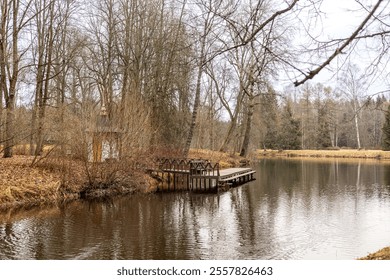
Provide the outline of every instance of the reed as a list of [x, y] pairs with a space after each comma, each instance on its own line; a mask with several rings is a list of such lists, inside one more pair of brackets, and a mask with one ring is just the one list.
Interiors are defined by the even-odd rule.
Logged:
[[19, 156], [12, 157], [14, 158], [0, 160], [0, 208], [6, 208], [12, 205], [16, 205], [21, 203], [26, 204], [38, 204], [44, 202], [53, 200], [57, 198], [61, 180], [59, 174], [54, 173], [38, 168], [30, 167], [31, 160], [29, 157]]
[[41, 157], [37, 160], [31, 156], [23, 156], [17, 155], [12, 158], [1, 158], [0, 154], [0, 211], [3, 212], [8, 209], [16, 207], [27, 207], [37, 205], [50, 204], [77, 199], [81, 197], [90, 198], [102, 196], [114, 196], [122, 194], [127, 194], [137, 190], [144, 191], [151, 188], [153, 181], [142, 169], [138, 169], [128, 162], [119, 163], [90, 164], [76, 159], [52, 157]]

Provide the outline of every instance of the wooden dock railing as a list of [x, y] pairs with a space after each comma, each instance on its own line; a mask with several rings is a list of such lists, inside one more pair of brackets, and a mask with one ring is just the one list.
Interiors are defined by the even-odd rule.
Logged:
[[214, 164], [207, 160], [201, 159], [180, 159], [160, 158], [156, 160], [155, 168], [149, 170], [161, 179], [161, 183], [158, 187], [158, 191], [180, 191], [216, 192], [220, 188], [244, 183], [254, 179], [253, 174], [256, 172], [249, 168], [233, 168], [220, 170], [219, 162]]

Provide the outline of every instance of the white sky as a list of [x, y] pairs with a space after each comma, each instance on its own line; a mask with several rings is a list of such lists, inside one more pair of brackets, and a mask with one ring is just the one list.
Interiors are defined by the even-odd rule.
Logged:
[[[324, 31], [326, 34], [330, 34], [334, 37], [344, 36], [349, 35], [356, 27], [359, 23], [361, 17], [351, 15], [351, 11], [358, 11], [359, 7], [354, 0], [324, 0], [321, 11], [322, 10], [325, 14], [324, 18], [323, 16]], [[362, 14], [359, 11], [358, 14]]]

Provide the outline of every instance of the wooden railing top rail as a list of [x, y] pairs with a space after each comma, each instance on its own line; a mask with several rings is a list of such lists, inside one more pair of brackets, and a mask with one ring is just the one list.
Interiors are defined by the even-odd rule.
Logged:
[[208, 174], [212, 175], [219, 176], [219, 163], [212, 164], [209, 160], [203, 159], [191, 159], [169, 158], [159, 158], [155, 160], [156, 164], [156, 168], [159, 170], [172, 171], [187, 171], [191, 174], [199, 174], [199, 172], [203, 172], [203, 174]]

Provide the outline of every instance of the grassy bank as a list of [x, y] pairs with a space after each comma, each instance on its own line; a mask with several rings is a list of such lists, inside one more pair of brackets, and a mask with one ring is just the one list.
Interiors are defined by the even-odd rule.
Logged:
[[349, 149], [341, 149], [337, 150], [258, 150], [256, 153], [256, 157], [262, 158], [265, 157], [289, 157], [326, 158], [339, 158], [362, 159], [371, 159], [390, 160], [390, 151], [374, 150], [369, 150], [361, 149], [363, 150]]
[[[0, 212], [12, 208], [28, 207], [37, 205], [57, 203], [77, 199], [81, 197], [92, 198], [108, 196], [114, 196], [138, 192], [153, 192], [156, 188], [157, 184], [155, 180], [150, 177], [141, 169], [131, 169], [129, 163], [109, 164], [103, 164], [87, 169], [84, 162], [73, 160], [61, 160], [54, 158], [48, 158], [41, 161], [37, 164], [32, 165], [34, 158], [30, 156], [17, 156], [5, 159], [0, 156]], [[189, 158], [198, 158], [207, 159], [213, 162], [219, 162], [222, 168], [238, 166], [242, 158], [224, 153], [205, 150], [197, 149], [190, 151]], [[148, 165], [148, 160], [145, 160], [144, 165]]]
[[59, 196], [59, 190], [61, 183], [61, 179], [59, 174], [40, 168], [31, 167], [32, 158], [23, 156], [16, 156], [12, 158], [0, 159], [0, 211], [15, 206], [33, 205], [51, 201], [57, 200]]
[[[36, 164], [32, 165], [34, 158], [29, 156], [15, 156], [12, 158], [0, 158], [0, 211], [22, 208], [29, 208], [40, 205], [61, 203], [81, 198], [93, 198], [131, 193], [138, 189], [147, 189], [151, 182], [151, 178], [139, 172], [134, 172], [124, 175], [123, 170], [114, 166], [115, 170], [110, 170], [114, 165], [98, 165], [87, 170], [83, 162], [72, 160], [46, 159]], [[115, 173], [115, 180], [111, 180], [110, 176]]]

